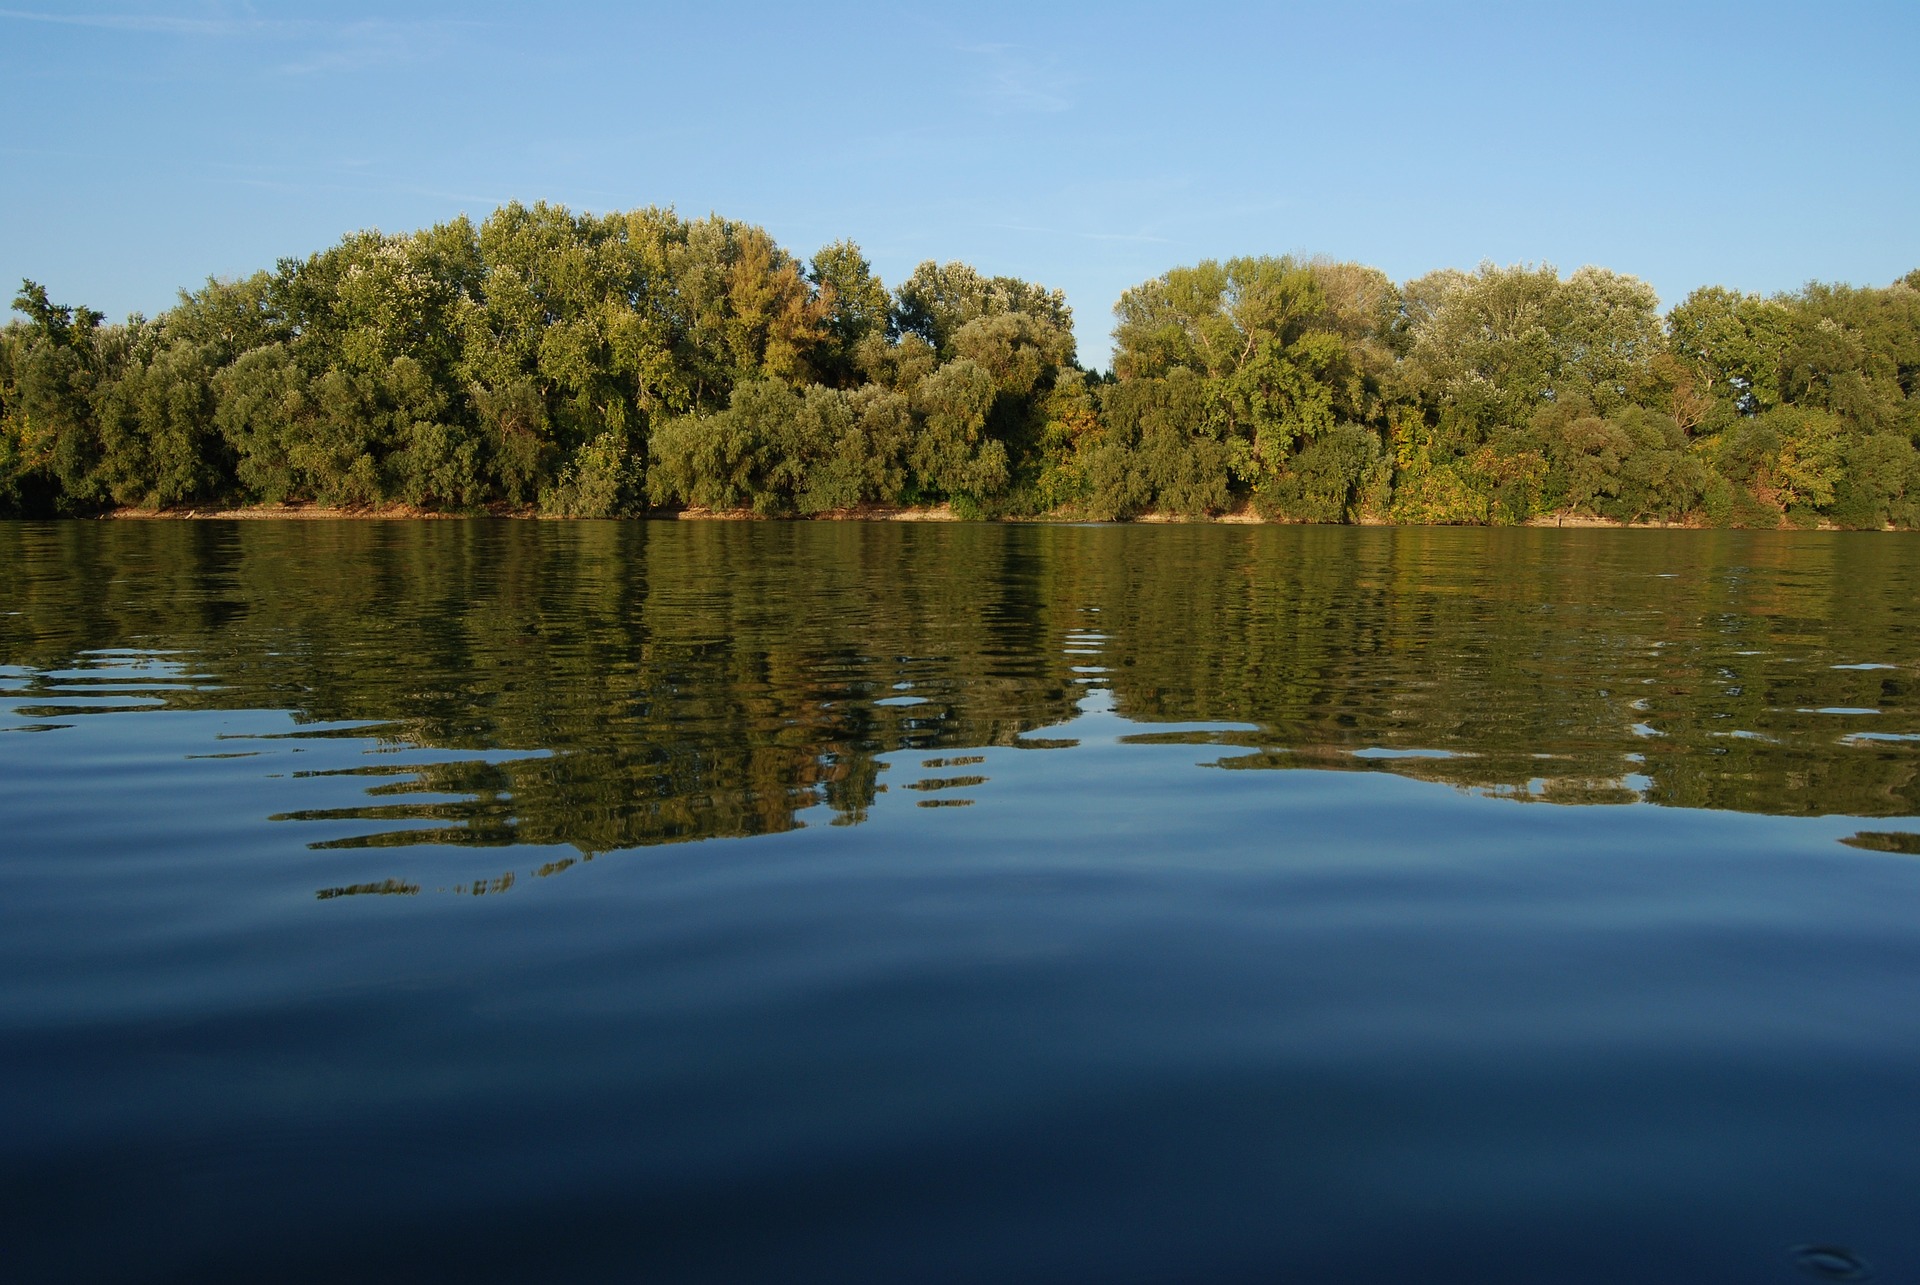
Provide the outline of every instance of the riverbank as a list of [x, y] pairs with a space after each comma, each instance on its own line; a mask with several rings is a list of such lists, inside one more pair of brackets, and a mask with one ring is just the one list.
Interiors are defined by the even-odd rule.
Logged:
[[[365, 506], [326, 506], [302, 501], [273, 505], [160, 509], [122, 508], [105, 511], [98, 516], [107, 520], [448, 520], [477, 517], [535, 520], [572, 520], [544, 514], [531, 506], [497, 505], [466, 513], [450, 513], [401, 504]], [[964, 522], [949, 504], [922, 507], [866, 506], [799, 517], [765, 515], [746, 508], [718, 510], [692, 506], [677, 510], [657, 510], [642, 517], [653, 520], [750, 522], [765, 521]], [[1538, 515], [1522, 525], [1533, 527], [1645, 529], [1708, 529], [1689, 521], [1626, 523], [1582, 513], [1564, 512]], [[1248, 508], [1212, 515], [1194, 515], [1150, 512], [1126, 520], [1138, 524], [1304, 525], [1282, 519], [1267, 519]], [[1006, 523], [1077, 523], [1089, 520], [1074, 513], [1058, 512], [1050, 514], [986, 519]], [[1364, 516], [1351, 525], [1376, 526], [1411, 525]], [[1824, 522], [1814, 527], [1746, 528], [1831, 531], [1845, 529]]]
[[392, 505], [337, 507], [300, 502], [289, 502], [283, 504], [234, 507], [204, 506], [192, 508], [150, 509], [124, 507], [105, 511], [98, 516], [105, 520], [343, 520], [366, 519], [409, 520], [442, 520], [470, 516], [533, 517], [533, 509], [496, 511], [485, 510], [478, 514], [460, 514], [432, 511], [409, 505]]
[[[103, 520], [449, 520], [480, 517], [528, 520], [576, 520], [541, 512], [533, 506], [492, 505], [466, 512], [445, 512], [401, 504], [353, 506], [330, 506], [305, 502], [288, 502], [280, 504], [233, 507], [208, 506], [154, 509], [123, 507], [105, 511], [96, 516]], [[803, 518], [769, 516], [749, 509], [717, 510], [695, 507], [658, 511], [636, 516], [641, 519], [702, 521], [857, 521], [952, 522], [961, 520], [948, 504], [918, 508], [873, 506], [822, 513]]]

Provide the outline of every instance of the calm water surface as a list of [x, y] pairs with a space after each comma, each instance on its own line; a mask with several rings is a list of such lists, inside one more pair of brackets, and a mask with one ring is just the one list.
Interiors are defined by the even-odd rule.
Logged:
[[364, 522], [0, 524], [0, 1270], [10, 1281], [1745, 1282], [1920, 1278], [1920, 541], [1896, 536], [1679, 532]]

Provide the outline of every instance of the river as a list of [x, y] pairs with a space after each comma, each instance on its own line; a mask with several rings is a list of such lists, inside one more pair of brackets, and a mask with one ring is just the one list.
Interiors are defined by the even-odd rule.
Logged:
[[1920, 1275], [1920, 539], [1887, 534], [852, 523], [475, 522], [0, 523], [0, 1166], [12, 1281], [279, 1281], [1784, 1282]]

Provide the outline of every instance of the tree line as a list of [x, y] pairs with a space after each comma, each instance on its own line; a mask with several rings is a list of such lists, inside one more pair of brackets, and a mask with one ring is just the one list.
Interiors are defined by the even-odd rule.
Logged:
[[36, 516], [300, 500], [330, 505], [614, 516], [690, 506], [789, 515], [946, 503], [964, 517], [1060, 515], [1101, 520], [1246, 511], [1277, 521], [1509, 524], [1551, 515], [1725, 526], [1920, 527], [1920, 269], [1882, 289], [1820, 284], [1772, 297], [1702, 287], [1664, 315], [1646, 283], [1601, 268], [1501, 267], [1439, 271], [1401, 284], [1359, 263], [1258, 256], [1177, 268], [1127, 291], [1116, 305], [1112, 372], [1081, 368], [1063, 293], [955, 263], [927, 262], [890, 290], [848, 240], [801, 261], [754, 225], [654, 208], [599, 216], [518, 203], [407, 235], [355, 232], [327, 250], [236, 281], [210, 281], [158, 317], [116, 324], [25, 281], [0, 339], [0, 514]]

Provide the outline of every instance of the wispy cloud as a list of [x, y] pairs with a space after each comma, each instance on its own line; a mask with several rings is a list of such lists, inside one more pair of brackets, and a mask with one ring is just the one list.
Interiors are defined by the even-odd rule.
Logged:
[[974, 94], [990, 111], [999, 114], [1056, 113], [1070, 111], [1075, 104], [1069, 92], [1073, 79], [1062, 73], [1056, 59], [1035, 60], [1015, 46], [1006, 44], [958, 45], [959, 52], [975, 57], [982, 62], [982, 74], [974, 88]]
[[52, 13], [0, 7], [0, 19], [124, 31], [200, 36], [229, 36], [255, 33], [266, 28], [313, 25], [309, 24], [255, 19], [195, 18], [173, 15]]
[[471, 27], [475, 23], [448, 20], [402, 21], [371, 19], [337, 22], [308, 19], [273, 19], [250, 16], [195, 16], [159, 13], [70, 13], [0, 7], [0, 21], [27, 22], [125, 33], [219, 40], [247, 40], [293, 46], [274, 70], [291, 75], [354, 70], [377, 64], [408, 60], [431, 52], [456, 28]]

